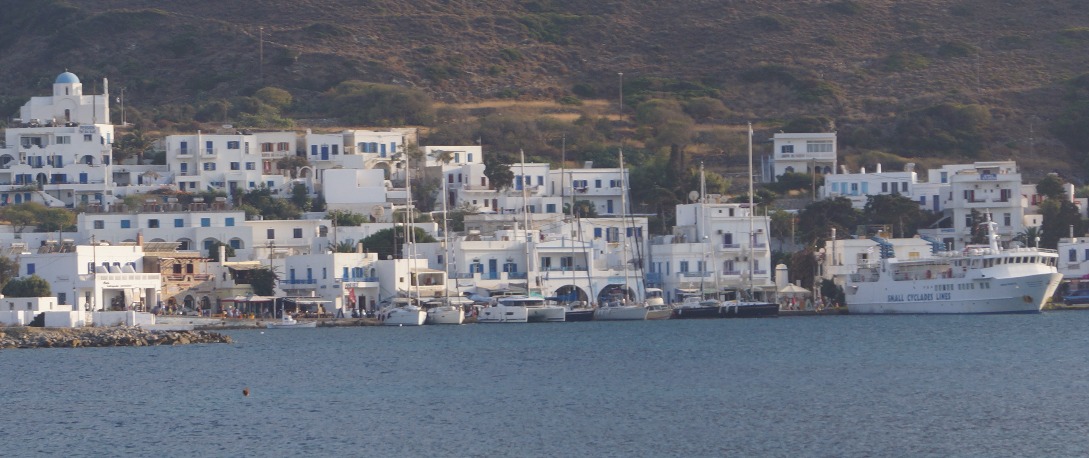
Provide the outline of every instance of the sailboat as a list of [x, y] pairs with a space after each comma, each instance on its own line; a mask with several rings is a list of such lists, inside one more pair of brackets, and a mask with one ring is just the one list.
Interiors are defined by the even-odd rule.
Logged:
[[779, 304], [763, 301], [756, 301], [753, 297], [753, 278], [754, 252], [756, 241], [756, 235], [753, 225], [753, 220], [755, 212], [753, 177], [753, 131], [751, 123], [748, 123], [748, 145], [749, 167], [748, 177], [749, 185], [749, 232], [748, 257], [749, 261], [748, 276], [748, 286], [744, 300], [737, 299], [723, 303], [721, 311], [722, 316], [727, 318], [762, 317], [774, 317], [779, 315]]
[[[444, 297], [437, 301], [433, 301], [425, 304], [428, 324], [463, 324], [465, 319], [464, 301], [473, 302], [463, 298], [450, 296], [449, 285], [446, 286]], [[448, 197], [446, 187], [447, 180], [443, 177], [442, 181], [443, 205], [443, 233], [444, 237], [443, 246], [445, 251], [444, 260], [448, 267], [451, 258], [449, 246], [448, 211], [447, 201]], [[447, 266], [447, 278], [450, 279], [449, 270]]]
[[[418, 287], [418, 281], [414, 280], [412, 282], [416, 287], [415, 298], [410, 290], [407, 297], [396, 297], [391, 300], [388, 306], [379, 311], [378, 316], [379, 321], [388, 326], [419, 326], [424, 324], [427, 316], [425, 311], [418, 303], [419, 292]], [[406, 187], [406, 214], [405, 218], [406, 236], [405, 242], [410, 246], [410, 263], [408, 263], [410, 276], [415, 276], [416, 257], [415, 246], [415, 229], [412, 225], [412, 215], [414, 211], [411, 193], [410, 168], [406, 159], [405, 175]]]
[[[622, 230], [625, 243], [621, 247], [621, 263], [624, 270], [624, 283], [623, 291], [614, 295], [610, 300], [600, 304], [594, 313], [594, 320], [646, 320], [647, 310], [645, 304], [631, 302], [629, 295], [627, 259], [627, 245], [632, 242], [628, 239], [628, 231]], [[626, 228], [627, 224], [625, 219], [627, 186], [626, 182], [622, 150], [619, 150], [619, 165], [621, 173], [621, 204], [620, 208], [622, 228]]]

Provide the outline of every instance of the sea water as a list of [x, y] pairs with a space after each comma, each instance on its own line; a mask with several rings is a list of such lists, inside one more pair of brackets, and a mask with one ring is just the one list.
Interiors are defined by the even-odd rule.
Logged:
[[1089, 454], [1089, 312], [1053, 312], [1034, 315], [954, 316], [829, 316], [747, 320], [693, 320], [229, 331], [235, 344], [155, 347], [0, 350], [0, 391], [2, 398], [0, 456], [914, 456], [1073, 456]]

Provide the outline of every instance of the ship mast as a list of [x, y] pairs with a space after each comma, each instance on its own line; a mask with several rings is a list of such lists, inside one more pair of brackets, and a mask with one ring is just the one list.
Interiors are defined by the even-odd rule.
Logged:
[[749, 244], [748, 269], [749, 273], [748, 278], [748, 296], [753, 297], [753, 277], [756, 236], [753, 223], [754, 205], [753, 165], [753, 131], [751, 121], [748, 125], [748, 186], [749, 208]]

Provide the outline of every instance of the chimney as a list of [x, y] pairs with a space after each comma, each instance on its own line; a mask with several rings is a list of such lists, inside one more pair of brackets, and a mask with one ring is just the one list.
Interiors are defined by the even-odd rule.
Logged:
[[138, 246], [143, 247], [144, 245], [144, 238], [142, 234], [142, 230], [141, 232], [138, 232], [136, 241], [137, 245]]
[[220, 244], [218, 247], [219, 262], [222, 263], [226, 262], [226, 245]]
[[364, 243], [360, 242], [356, 244], [356, 253], [358, 253], [360, 254], [364, 252], [363, 249], [363, 244]]
[[865, 167], [861, 167], [860, 170], [860, 174], [866, 174], [866, 169]]
[[879, 162], [876, 166], [876, 173], [882, 173], [882, 167], [880, 163]]

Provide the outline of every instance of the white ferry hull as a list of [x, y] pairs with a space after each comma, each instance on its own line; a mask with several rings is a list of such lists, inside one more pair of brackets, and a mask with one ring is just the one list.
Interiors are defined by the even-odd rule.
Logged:
[[648, 311], [646, 307], [640, 306], [613, 306], [609, 307], [599, 307], [594, 311], [594, 320], [646, 320]]
[[[860, 283], [848, 286], [848, 290], [856, 285], [859, 291], [847, 293], [847, 307], [850, 314], [986, 314], [1009, 313], [1037, 313], [1056, 290], [1062, 278], [1062, 274], [1052, 272], [1028, 275], [1011, 278], [976, 279], [968, 281], [989, 281], [992, 285], [989, 289], [959, 290], [932, 293], [931, 285], [951, 282], [945, 279], [932, 279], [896, 282], [895, 288], [890, 288], [888, 282]], [[910, 293], [900, 294], [895, 291], [926, 291], [922, 293]]]
[[477, 323], [526, 323], [528, 320], [528, 312], [526, 306], [507, 306], [500, 305], [496, 306], [486, 307], [480, 309], [477, 319]]

